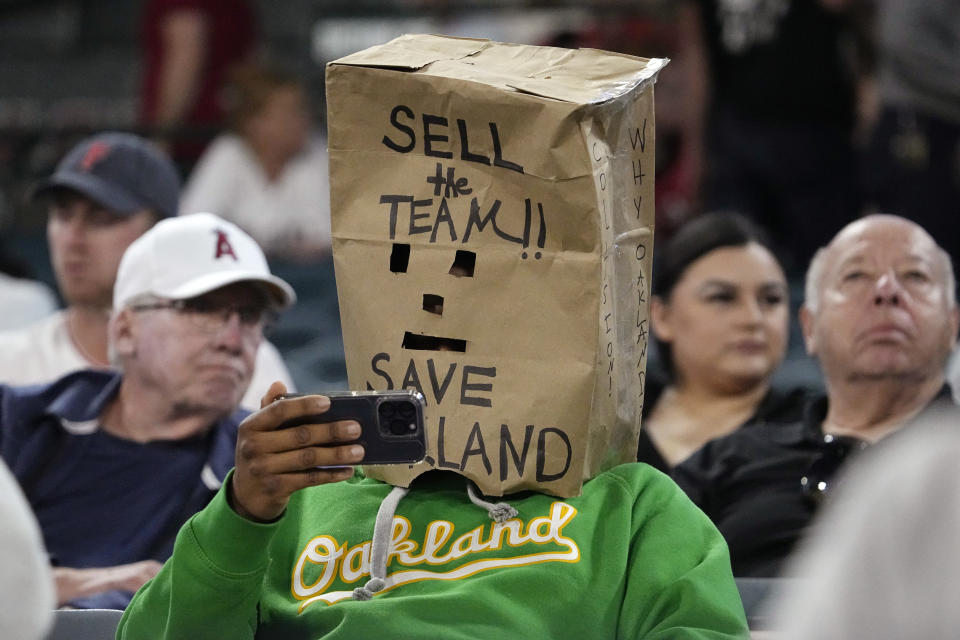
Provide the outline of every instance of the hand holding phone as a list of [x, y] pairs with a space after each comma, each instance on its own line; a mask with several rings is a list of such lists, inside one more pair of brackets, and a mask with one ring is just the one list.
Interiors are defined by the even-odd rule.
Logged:
[[357, 421], [343, 420], [323, 423], [302, 423], [297, 428], [279, 429], [280, 425], [309, 416], [326, 414], [331, 405], [330, 399], [319, 395], [282, 398], [286, 390], [282, 383], [274, 382], [264, 397], [262, 408], [245, 419], [239, 426], [236, 453], [236, 466], [227, 489], [227, 498], [234, 511], [248, 519], [262, 522], [271, 521], [282, 514], [291, 495], [299, 489], [348, 479], [354, 473], [351, 465], [358, 464], [363, 456], [363, 448], [357, 441], [362, 432]]
[[[340, 392], [325, 394], [330, 400], [330, 408], [325, 412], [299, 416], [280, 425], [280, 429], [311, 423], [330, 423], [340, 421], [354, 421], [360, 424], [361, 432], [356, 442], [364, 447], [364, 455], [360, 464], [413, 464], [423, 459], [426, 453], [426, 439], [424, 427], [424, 400], [421, 394], [408, 390], [390, 391]], [[303, 394], [285, 394], [282, 398], [303, 397]]]

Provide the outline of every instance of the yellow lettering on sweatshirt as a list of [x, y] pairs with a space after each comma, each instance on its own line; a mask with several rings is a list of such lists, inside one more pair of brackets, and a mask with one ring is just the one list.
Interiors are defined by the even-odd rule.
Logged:
[[[388, 553], [388, 566], [402, 565], [386, 576], [384, 591], [421, 580], [459, 580], [484, 571], [549, 562], [578, 562], [581, 553], [575, 542], [563, 535], [563, 529], [576, 516], [577, 510], [566, 502], [558, 501], [552, 504], [548, 515], [531, 519], [525, 523], [517, 517], [502, 523], [490, 522], [455, 536], [455, 524], [445, 520], [432, 521], [427, 525], [422, 542], [410, 539], [411, 523], [402, 516], [394, 516]], [[292, 573], [292, 595], [301, 601], [299, 611], [320, 600], [330, 605], [352, 597], [352, 591], [327, 591], [335, 577], [348, 584], [369, 577], [371, 540], [352, 546], [325, 534], [310, 539], [301, 552]], [[511, 555], [504, 557], [489, 557], [485, 552], [498, 551], [505, 548], [513, 549]], [[319, 577], [308, 585], [304, 580], [304, 571], [309, 565], [313, 576], [319, 569]], [[559, 546], [559, 550], [543, 549], [548, 545]]]

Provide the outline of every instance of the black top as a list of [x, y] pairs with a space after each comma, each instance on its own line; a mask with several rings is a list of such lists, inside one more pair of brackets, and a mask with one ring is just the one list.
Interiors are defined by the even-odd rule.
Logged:
[[777, 122], [831, 123], [845, 127], [852, 126], [855, 110], [854, 77], [847, 50], [851, 33], [843, 15], [828, 10], [815, 0], [787, 0], [783, 2], [740, 3], [741, 7], [719, 0], [692, 0], [700, 7], [702, 34], [706, 44], [716, 105], [721, 108], [730, 108], [743, 117]]
[[[755, 413], [738, 428], [759, 422], [780, 423], [797, 421], [801, 418], [805, 399], [809, 391], [800, 387], [788, 390], [769, 389], [760, 402]], [[646, 431], [641, 425], [638, 447], [637, 460], [648, 464], [665, 473], [671, 473], [671, 468]], [[642, 415], [644, 419], [651, 413], [667, 385], [657, 378], [649, 377], [645, 389]]]
[[[805, 497], [800, 480], [807, 474], [814, 462], [822, 461], [830, 446], [825, 443], [821, 425], [827, 413], [827, 399], [823, 394], [808, 397], [801, 420], [789, 424], [758, 423], [712, 441], [673, 470], [674, 479], [688, 495], [713, 521], [724, 536], [730, 549], [733, 572], [738, 577], [767, 577], [779, 575], [783, 563], [810, 522], [816, 510], [816, 503]], [[934, 400], [949, 398], [949, 388], [945, 386]]]

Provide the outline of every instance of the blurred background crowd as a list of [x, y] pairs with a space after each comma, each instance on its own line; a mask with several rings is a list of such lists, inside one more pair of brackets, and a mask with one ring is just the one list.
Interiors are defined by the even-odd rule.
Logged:
[[[407, 32], [440, 33], [521, 43], [594, 47], [648, 57], [669, 57], [673, 62], [657, 83], [657, 241], [661, 246], [683, 222], [705, 211], [733, 210], [752, 218], [766, 231], [788, 277], [791, 318], [801, 302], [801, 276], [813, 251], [858, 214], [874, 208], [916, 219], [956, 258], [960, 154], [956, 147], [960, 105], [957, 9], [948, 2], [899, 3], [886, 0], [728, 1], [609, 0], [590, 2], [396, 0], [379, 2], [215, 0], [1, 0], [0, 5], [0, 238], [6, 275], [36, 279], [57, 291], [44, 237], [45, 209], [29, 199], [29, 190], [79, 139], [102, 130], [132, 131], [161, 143], [173, 156], [185, 184], [182, 211], [215, 210], [254, 235], [268, 253], [273, 267], [301, 293], [301, 302], [276, 330], [274, 339], [299, 389], [339, 389], [346, 385], [330, 258], [324, 141], [324, 63]], [[777, 384], [820, 385], [817, 366], [805, 356], [796, 322], [791, 325], [785, 366], [777, 369]], [[256, 163], [244, 156], [243, 148], [254, 149]]]
[[[324, 64], [404, 33], [434, 33], [530, 44], [597, 48], [646, 57], [671, 58], [656, 84], [656, 239], [651, 316], [654, 333], [639, 459], [671, 472], [717, 523], [735, 551], [737, 532], [722, 527], [724, 513], [710, 513], [710, 500], [740, 469], [719, 468], [724, 443], [702, 446], [747, 424], [777, 425], [761, 442], [783, 445], [781, 424], [813, 423], [818, 443], [785, 443], [787, 448], [833, 451], [843, 444], [824, 427], [834, 414], [811, 416], [804, 393], [826, 391], [833, 409], [868, 406], [861, 388], [837, 392], [850, 378], [824, 358], [826, 341], [846, 329], [829, 314], [835, 267], [848, 244], [865, 243], [884, 261], [914, 240], [932, 265], [937, 292], [947, 312], [930, 321], [946, 334], [933, 357], [917, 352], [922, 365], [937, 369], [919, 405], [949, 396], [939, 372], [956, 339], [956, 285], [930, 238], [957, 264], [960, 250], [960, 7], [956, 0], [618, 0], [577, 1], [450, 0], [0, 0], [0, 329], [18, 329], [66, 305], [49, 259], [47, 206], [32, 191], [80, 141], [105, 130], [139, 134], [171, 155], [182, 183], [179, 214], [211, 211], [237, 224], [262, 246], [273, 272], [292, 285], [299, 299], [269, 336], [299, 391], [333, 391], [347, 386], [330, 242], [324, 97]], [[738, 328], [718, 309], [749, 311], [759, 340], [737, 343], [752, 368], [728, 369], [714, 349]], [[792, 498], [800, 499], [800, 475], [807, 502], [820, 499], [806, 450], [793, 470], [777, 452], [767, 457], [786, 473]], [[877, 276], [871, 304], [899, 309], [914, 292], [914, 270], [888, 286], [885, 271]], [[817, 250], [860, 216], [880, 211], [914, 221], [930, 234], [883, 216], [842, 234], [804, 289], [806, 272]], [[736, 575], [775, 575], [773, 569], [740, 567]], [[805, 297], [809, 303], [804, 327], [796, 320]], [[755, 445], [730, 440], [737, 455]], [[818, 343], [820, 364], [806, 352]], [[888, 400], [885, 386], [871, 399]], [[756, 527], [742, 533], [752, 543]]]

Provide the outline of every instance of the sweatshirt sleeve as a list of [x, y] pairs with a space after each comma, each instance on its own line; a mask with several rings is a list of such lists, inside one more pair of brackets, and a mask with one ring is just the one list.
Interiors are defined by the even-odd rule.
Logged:
[[749, 631], [740, 597], [732, 573], [728, 549], [722, 536], [711, 522], [666, 475], [648, 468], [632, 492], [634, 499], [633, 526], [626, 592], [621, 611], [619, 638], [690, 640], [749, 639]]
[[228, 505], [225, 495], [231, 472], [220, 491], [206, 508], [187, 521], [178, 533], [173, 554], [156, 576], [139, 590], [126, 610], [117, 630], [117, 640], [170, 640], [188, 638], [199, 640], [229, 638], [237, 640], [254, 638], [257, 625], [257, 609], [268, 558], [267, 548], [280, 523], [260, 524], [249, 521], [236, 514]]

